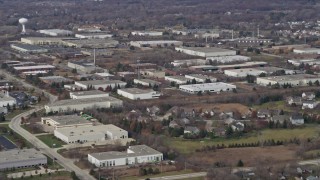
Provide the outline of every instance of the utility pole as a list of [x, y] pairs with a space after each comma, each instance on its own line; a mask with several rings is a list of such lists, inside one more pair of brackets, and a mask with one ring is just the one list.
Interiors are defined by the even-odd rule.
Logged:
[[258, 24], [257, 34], [258, 32], [258, 39], [260, 37], [260, 33], [259, 26]]
[[140, 60], [137, 60], [137, 70], [138, 78], [140, 81]]

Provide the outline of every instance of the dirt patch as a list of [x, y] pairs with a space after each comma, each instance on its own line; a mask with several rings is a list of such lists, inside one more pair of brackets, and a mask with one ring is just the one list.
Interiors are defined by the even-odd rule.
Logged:
[[275, 161], [279, 164], [298, 160], [296, 153], [297, 146], [277, 146], [275, 147], [259, 147], [237, 148], [233, 148], [221, 149], [214, 152], [206, 152], [196, 153], [189, 159], [190, 163], [194, 163], [196, 164], [200, 163], [209, 165], [210, 164], [218, 163], [228, 166], [236, 166], [239, 160], [241, 159], [245, 166], [256, 166], [257, 160], [260, 159], [268, 159], [270, 162]]

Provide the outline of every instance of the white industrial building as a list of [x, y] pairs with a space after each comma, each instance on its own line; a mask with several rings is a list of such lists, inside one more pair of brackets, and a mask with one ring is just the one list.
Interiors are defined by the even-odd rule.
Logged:
[[175, 49], [176, 51], [184, 53], [190, 55], [204, 57], [208, 57], [225, 56], [234, 56], [236, 55], [236, 51], [234, 50], [223, 49], [214, 47], [176, 47]]
[[47, 163], [47, 157], [35, 149], [14, 149], [16, 150], [2, 151], [0, 153], [0, 170], [7, 170], [21, 168], [25, 168], [39, 166], [46, 165]]
[[113, 48], [117, 47], [118, 44], [119, 46], [119, 41], [109, 38], [99, 39], [95, 38], [97, 39], [77, 39], [63, 40], [64, 44], [65, 45], [69, 47], [82, 48], [86, 48], [90, 49], [97, 48], [95, 49], [109, 48]]
[[12, 49], [16, 50], [23, 53], [44, 53], [48, 52], [48, 49], [43, 48], [35, 45], [25, 44], [12, 44], [10, 45]]
[[206, 81], [215, 82], [217, 81], [217, 78], [206, 75], [198, 74], [187, 74], [189, 75], [185, 75], [185, 79], [186, 78], [192, 81], [193, 79], [197, 82], [201, 83], [205, 83]]
[[302, 62], [305, 66], [307, 64], [312, 66], [313, 65], [320, 65], [320, 60], [316, 59], [292, 59], [287, 61], [289, 62], [287, 63], [290, 63], [294, 65], [294, 66], [298, 66], [302, 64]]
[[207, 83], [199, 84], [181, 85], [180, 84], [179, 89], [182, 91], [190, 93], [195, 94], [199, 92], [216, 92], [218, 93], [222, 91], [231, 91], [234, 89], [236, 89], [236, 86], [234, 85], [221, 82], [216, 82], [218, 83]]
[[113, 36], [113, 34], [103, 33], [104, 32], [100, 32], [96, 33], [89, 33], [75, 34], [76, 39], [77, 38], [84, 39], [99, 39], [112, 38]]
[[25, 66], [13, 67], [14, 70], [18, 72], [35, 71], [47, 71], [54, 70], [55, 68], [55, 66], [49, 65], [35, 65], [33, 66]]
[[43, 30], [39, 30], [38, 32], [46, 35], [53, 36], [69, 36], [73, 35], [73, 32], [68, 30], [58, 29], [47, 29]]
[[110, 96], [108, 97], [93, 98], [79, 99], [70, 99], [57, 101], [49, 105], [45, 105], [45, 107], [46, 113], [55, 112], [66, 112], [77, 111], [81, 111], [85, 109], [96, 108], [105, 108], [122, 107], [123, 105], [123, 101]]
[[265, 71], [253, 68], [245, 68], [243, 69], [232, 69], [224, 70], [224, 74], [231, 77], [245, 77], [249, 75], [256, 76], [258, 76], [263, 73], [267, 73]]
[[77, 81], [76, 80], [75, 85], [80, 87], [85, 90], [92, 86], [92, 88], [98, 90], [98, 89], [102, 89], [104, 90], [109, 87], [114, 88], [119, 86], [121, 88], [126, 87], [124, 86], [128, 83], [118, 80], [94, 80], [90, 81]]
[[207, 63], [207, 60], [201, 59], [187, 59], [185, 60], [175, 60], [172, 62], [171, 63], [173, 66], [178, 67], [185, 65], [185, 66], [189, 66], [204, 65]]
[[163, 160], [163, 155], [162, 153], [151, 148], [145, 145], [136, 145], [134, 146], [129, 146], [129, 147], [126, 152], [122, 152], [112, 151], [108, 152], [96, 153], [88, 154], [88, 161], [93, 164], [97, 167], [105, 167], [120, 166], [137, 164], [142, 163], [148, 163], [159, 162]]
[[70, 98], [73, 99], [79, 99], [94, 98], [107, 97], [110, 95], [107, 93], [103, 92], [99, 90], [91, 90], [89, 91], [84, 91], [74, 92], [70, 92]]
[[163, 32], [153, 31], [135, 31], [131, 32], [132, 35], [143, 36], [162, 36], [163, 34]]
[[88, 126], [82, 126], [67, 128], [61, 128], [54, 130], [54, 136], [63, 141], [67, 143], [74, 143], [95, 142], [99, 142], [107, 140], [127, 139], [128, 137], [128, 132], [114, 125], [110, 124], [106, 125]]
[[22, 39], [21, 37], [21, 42], [26, 44], [37, 45], [61, 45], [65, 44], [63, 42], [63, 38], [57, 37], [23, 37]]
[[0, 92], [0, 107], [7, 107], [7, 105], [11, 106], [11, 107], [16, 104], [16, 99], [10, 96], [9, 97], [9, 92], [7, 91], [2, 91], [4, 92]]
[[134, 79], [134, 83], [137, 84], [139, 84], [145, 86], [152, 86], [153, 87], [155, 85], [160, 85], [161, 83], [160, 82], [149, 79]]
[[182, 46], [183, 42], [182, 41], [166, 40], [158, 40], [156, 41], [131, 41], [130, 44], [131, 46], [138, 47], [156, 47], [160, 46], [161, 47], [178, 46]]
[[208, 57], [206, 59], [207, 61], [211, 60], [211, 61], [219, 63], [228, 63], [239, 62], [243, 62], [250, 61], [251, 59], [250, 57], [244, 56], [236, 55], [234, 56], [224, 56]]
[[288, 84], [292, 85], [293, 86], [307, 86], [309, 82], [316, 83], [314, 82], [319, 81], [320, 83], [320, 77], [315, 75], [301, 74], [298, 74], [294, 75], [279, 76], [263, 77], [257, 77], [257, 84], [265, 86], [277, 84], [281, 85]]
[[160, 96], [160, 94], [155, 91], [151, 89], [146, 89], [130, 88], [126, 88], [124, 89], [118, 89], [117, 92], [119, 95], [123, 96], [132, 100], [141, 100], [150, 99], [159, 98]]
[[320, 48], [304, 48], [300, 49], [293, 49], [293, 52], [297, 54], [320, 54]]
[[46, 125], [54, 127], [54, 129], [64, 128], [71, 127], [87, 126], [91, 126], [92, 124], [92, 122], [87, 120], [84, 118], [80, 116], [76, 115], [66, 115], [62, 116], [54, 116], [42, 117], [41, 119], [41, 123]]
[[187, 84], [187, 83], [190, 79], [187, 78], [183, 76], [165, 76], [165, 80], [170, 82], [174, 82], [176, 84]]

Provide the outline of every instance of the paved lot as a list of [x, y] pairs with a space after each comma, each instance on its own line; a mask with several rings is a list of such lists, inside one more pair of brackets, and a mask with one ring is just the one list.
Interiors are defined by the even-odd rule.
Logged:
[[0, 144], [5, 150], [16, 149], [17, 147], [16, 145], [4, 136], [0, 136]]

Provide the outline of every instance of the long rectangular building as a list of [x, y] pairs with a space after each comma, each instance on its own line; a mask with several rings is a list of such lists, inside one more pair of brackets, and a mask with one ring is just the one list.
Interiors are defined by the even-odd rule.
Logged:
[[127, 139], [128, 137], [128, 132], [118, 127], [111, 124], [107, 125], [87, 126], [72, 127], [70, 128], [61, 128], [57, 129], [54, 131], [54, 135], [58, 138], [67, 143], [75, 143], [94, 142], [98, 142], [108, 140]]
[[146, 89], [130, 88], [127, 88], [123, 89], [118, 89], [117, 92], [119, 95], [123, 96], [132, 100], [139, 100], [150, 99], [159, 98], [160, 94], [155, 91], [151, 89]]
[[17, 150], [1, 151], [0, 154], [0, 170], [6, 170], [20, 168], [24, 168], [37, 166], [46, 165], [47, 163], [47, 157], [38, 151], [34, 149], [19, 149]]
[[182, 41], [166, 40], [159, 40], [157, 41], [131, 41], [130, 44], [131, 46], [140, 47], [159, 47], [157, 46], [164, 47], [177, 46], [181, 46], [183, 43]]
[[129, 147], [126, 152], [122, 152], [112, 151], [108, 152], [96, 153], [88, 154], [88, 158], [89, 162], [93, 164], [97, 167], [107, 167], [120, 166], [137, 164], [142, 163], [147, 163], [158, 162], [163, 160], [163, 155], [162, 153], [151, 148], [145, 145], [138, 145], [134, 146], [129, 146]]
[[105, 108], [122, 107], [123, 103], [123, 101], [113, 97], [109, 96], [109, 97], [92, 98], [80, 99], [73, 99], [61, 100], [51, 104], [45, 106], [46, 113], [55, 112], [66, 112], [77, 111], [81, 111], [85, 109], [96, 108]]
[[226, 56], [234, 56], [236, 55], [236, 51], [234, 50], [223, 49], [214, 47], [176, 47], [175, 49], [176, 51], [184, 53], [190, 55], [204, 57], [209, 57]]
[[196, 94], [200, 92], [216, 92], [218, 93], [222, 91], [231, 91], [234, 89], [236, 89], [236, 86], [234, 85], [221, 82], [216, 82], [218, 83], [207, 83], [199, 84], [181, 85], [180, 84], [179, 89], [182, 91], [194, 94]]
[[320, 81], [320, 77], [315, 75], [303, 74], [297, 74], [295, 75], [280, 76], [262, 77], [258, 77], [257, 80], [257, 84], [265, 86], [277, 84], [281, 85], [288, 84], [292, 85], [293, 86], [306, 86], [310, 83], [308, 82], [315, 83], [316, 81]]
[[100, 89], [104, 90], [109, 87], [112, 88], [119, 86], [122, 88], [126, 85], [126, 82], [125, 82], [118, 80], [94, 80], [90, 81], [76, 81], [75, 84], [76, 85], [84, 89], [85, 90], [92, 86], [92, 88], [96, 89], [96, 90]]
[[91, 90], [89, 91], [84, 91], [74, 92], [70, 92], [70, 98], [73, 99], [79, 99], [96, 98], [107, 97], [110, 95], [107, 93], [103, 92], [99, 90]]
[[64, 116], [54, 116], [42, 117], [41, 119], [41, 123], [44, 124], [54, 127], [56, 129], [61, 128], [72, 127], [85, 126], [89, 126], [93, 123], [80, 116], [74, 115], [66, 115]]

